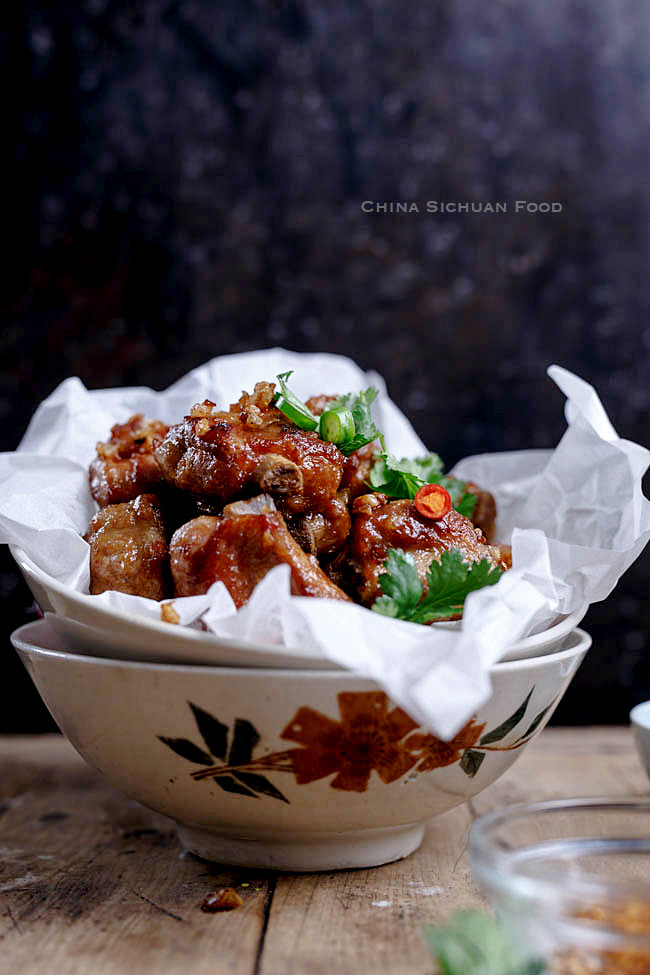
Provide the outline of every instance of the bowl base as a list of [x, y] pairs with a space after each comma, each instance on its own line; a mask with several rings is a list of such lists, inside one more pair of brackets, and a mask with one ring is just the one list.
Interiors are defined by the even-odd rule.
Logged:
[[377, 866], [404, 858], [421, 846], [424, 832], [424, 823], [396, 827], [356, 831], [336, 832], [309, 831], [294, 833], [270, 830], [255, 830], [255, 834], [247, 834], [238, 829], [221, 828], [215, 831], [178, 824], [179, 839], [186, 849], [206, 860], [243, 867], [294, 872], [308, 872]]

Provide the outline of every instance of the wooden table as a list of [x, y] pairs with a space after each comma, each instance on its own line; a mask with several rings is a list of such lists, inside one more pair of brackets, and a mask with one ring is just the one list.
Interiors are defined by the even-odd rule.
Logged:
[[[106, 975], [140, 973], [159, 975], [285, 975], [289, 973], [431, 975], [432, 964], [421, 935], [425, 922], [445, 920], [454, 908], [481, 903], [470, 873], [466, 845], [467, 829], [476, 814], [517, 801], [575, 795], [648, 796], [649, 784], [636, 755], [629, 729], [548, 729], [527, 749], [513, 769], [473, 801], [431, 822], [422, 848], [406, 860], [380, 868], [307, 875], [288, 875], [213, 866], [181, 852], [171, 823], [112, 790], [59, 736], [0, 738], [0, 972], [27, 975]], [[199, 909], [206, 894], [218, 886], [235, 886], [245, 905], [229, 913], [208, 915]]]

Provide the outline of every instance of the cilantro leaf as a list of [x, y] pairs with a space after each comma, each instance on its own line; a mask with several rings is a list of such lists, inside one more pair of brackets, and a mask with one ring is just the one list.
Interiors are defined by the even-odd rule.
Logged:
[[496, 583], [504, 572], [500, 567], [495, 567], [486, 559], [472, 563], [465, 561], [462, 552], [457, 549], [442, 552], [439, 562], [434, 560], [428, 569], [426, 579], [429, 590], [424, 594], [413, 556], [398, 549], [390, 549], [384, 565], [387, 572], [380, 575], [379, 582], [383, 595], [377, 599], [372, 608], [383, 615], [423, 624], [449, 619], [462, 613], [466, 597], [471, 592]]
[[415, 622], [427, 623], [433, 621], [452, 617], [462, 612], [465, 599], [471, 592], [497, 583], [503, 573], [502, 568], [494, 566], [486, 559], [471, 563], [465, 561], [459, 549], [442, 552], [440, 562], [433, 560], [427, 572], [428, 590], [421, 603], [417, 606]]
[[437, 961], [441, 975], [542, 975], [546, 967], [541, 960], [525, 960], [497, 922], [479, 909], [457, 911], [451, 918], [446, 928], [428, 926], [425, 932], [429, 946]]
[[437, 454], [430, 453], [420, 458], [413, 459], [403, 458], [399, 459], [386, 451], [382, 439], [383, 452], [378, 458], [370, 471], [369, 482], [373, 489], [394, 498], [403, 498], [414, 499], [417, 492], [424, 484], [435, 483], [442, 485], [449, 492], [453, 507], [467, 518], [472, 516], [476, 503], [476, 496], [468, 491], [464, 481], [443, 474], [443, 462]]
[[351, 412], [354, 420], [355, 430], [354, 436], [350, 440], [338, 444], [340, 450], [347, 456], [369, 443], [380, 437], [380, 432], [375, 425], [371, 413], [371, 405], [378, 395], [378, 390], [372, 386], [358, 394], [350, 393], [339, 397], [327, 406], [329, 410], [347, 409]]
[[412, 459], [405, 458], [399, 459], [384, 451], [372, 467], [369, 477], [370, 484], [374, 489], [391, 497], [413, 499], [420, 487], [424, 484], [437, 482], [443, 471], [443, 463], [437, 454], [431, 453], [422, 458]]
[[374, 602], [373, 610], [383, 615], [395, 618], [409, 618], [409, 614], [414, 613], [423, 593], [423, 588], [419, 578], [418, 571], [413, 556], [400, 550], [392, 549], [388, 553], [384, 566], [388, 572], [379, 575], [379, 581], [383, 594]]

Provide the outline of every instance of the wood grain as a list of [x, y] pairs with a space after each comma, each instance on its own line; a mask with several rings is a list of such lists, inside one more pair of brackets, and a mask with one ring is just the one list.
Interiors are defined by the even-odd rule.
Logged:
[[[106, 975], [135, 972], [176, 973], [248, 975], [254, 971], [264, 920], [269, 879], [255, 872], [215, 867], [181, 853], [172, 823], [115, 792], [80, 760], [66, 741], [49, 736], [44, 739], [3, 739], [0, 748], [1, 817], [0, 824], [0, 971]], [[219, 886], [235, 886], [246, 902], [235, 912], [208, 916], [199, 910], [206, 893]]]
[[[158, 975], [247, 975], [399, 973], [431, 975], [432, 965], [421, 934], [425, 923], [443, 920], [457, 907], [481, 902], [472, 880], [466, 848], [467, 830], [474, 815], [517, 801], [572, 795], [648, 796], [648, 781], [637, 758], [629, 729], [549, 729], [526, 750], [518, 763], [500, 780], [467, 805], [430, 822], [422, 848], [404, 861], [380, 868], [307, 875], [279, 875], [211, 865], [182, 854], [170, 822], [115, 792], [60, 737], [0, 738], [0, 973], [18, 971], [23, 975], [114, 975], [149, 971]], [[233, 886], [244, 898], [244, 906], [226, 914], [206, 915], [199, 907], [207, 892], [219, 886]]]

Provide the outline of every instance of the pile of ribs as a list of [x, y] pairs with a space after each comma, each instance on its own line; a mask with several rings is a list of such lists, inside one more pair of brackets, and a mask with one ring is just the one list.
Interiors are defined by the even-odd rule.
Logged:
[[[260, 579], [275, 565], [289, 564], [293, 594], [351, 601], [370, 607], [380, 593], [379, 580], [388, 551], [396, 547], [413, 555], [424, 585], [428, 566], [446, 550], [459, 549], [470, 563], [487, 558], [492, 565], [507, 568], [505, 551], [490, 542], [497, 512], [493, 496], [470, 483], [466, 489], [478, 496], [471, 521], [453, 509], [438, 522], [422, 517], [411, 500], [393, 500], [368, 488], [368, 477], [379, 448], [371, 443], [347, 457], [334, 444], [321, 440], [317, 433], [300, 429], [274, 405], [275, 384], [260, 381], [225, 412], [208, 400], [194, 406], [182, 422], [171, 427], [138, 414], [112, 428], [109, 441], [99, 443], [89, 473], [90, 490], [99, 507], [84, 537], [90, 546], [90, 593], [97, 594], [110, 589], [156, 599], [202, 594], [216, 581], [223, 581], [238, 608], [246, 603]], [[314, 395], [307, 404], [314, 414], [320, 414], [332, 397]]]

